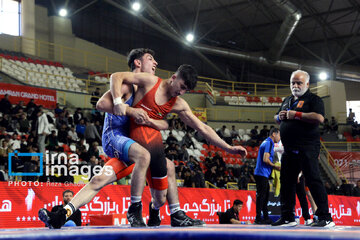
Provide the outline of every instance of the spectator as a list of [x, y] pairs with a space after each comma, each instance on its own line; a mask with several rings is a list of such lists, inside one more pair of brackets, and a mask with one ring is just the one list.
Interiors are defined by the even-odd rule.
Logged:
[[37, 108], [37, 106], [34, 102], [34, 99], [30, 99], [30, 100], [27, 105], [25, 109], [26, 112], [30, 115], [31, 115], [33, 111]]
[[332, 116], [331, 119], [330, 126], [330, 130], [337, 133], [338, 129], [338, 125], [337, 121], [336, 121], [334, 116]]
[[14, 108], [12, 111], [13, 114], [17, 114], [20, 112], [18, 111], [23, 111], [25, 110], [24, 103], [23, 101], [19, 101], [19, 102]]
[[70, 129], [68, 132], [67, 139], [68, 137], [68, 143], [71, 144], [69, 143], [74, 143], [78, 141], [79, 139], [74, 127], [72, 125]]
[[99, 120], [98, 120], [96, 121], [95, 122], [95, 126], [99, 134], [102, 135], [103, 130], [103, 126], [101, 125]]
[[53, 130], [51, 133], [51, 134], [48, 139], [48, 142], [47, 149], [51, 151], [58, 151], [60, 150], [59, 147], [58, 137], [56, 133], [57, 132]]
[[21, 148], [20, 144], [20, 140], [18, 140], [18, 135], [15, 131], [11, 137], [9, 141], [9, 145], [13, 150], [17, 150]]
[[178, 160], [186, 162], [189, 160], [189, 154], [188, 152], [185, 144], [184, 143], [179, 151], [178, 149]]
[[353, 195], [352, 194], [352, 185], [347, 183], [348, 182], [344, 179], [340, 179], [342, 180], [342, 183], [339, 189], [339, 191], [340, 195], [349, 196]]
[[196, 189], [197, 188], [205, 188], [205, 178], [203, 173], [201, 169], [196, 169], [198, 170], [194, 171], [195, 173], [194, 180]]
[[72, 115], [66, 110], [65, 109], [64, 107], [65, 118], [66, 117], [68, 121], [68, 123], [70, 126], [74, 126], [74, 120]]
[[187, 169], [186, 171], [185, 169], [184, 178], [184, 185], [182, 186], [186, 187], [190, 187], [194, 188], [195, 186], [194, 175], [191, 170]]
[[178, 160], [178, 154], [176, 148], [175, 143], [172, 142], [165, 150], [166, 157], [171, 160]]
[[27, 142], [26, 141], [26, 136], [21, 136], [20, 148], [20, 152], [27, 152], [28, 146]]
[[190, 132], [187, 132], [184, 136], [181, 142], [181, 145], [185, 145], [184, 144], [188, 147], [186, 148], [190, 148], [190, 146], [194, 146], [192, 147], [195, 148], [194, 142], [192, 141]]
[[258, 126], [255, 126], [254, 129], [253, 128], [250, 132], [250, 135], [251, 139], [256, 140], [258, 140], [259, 133], [258, 130]]
[[229, 128], [228, 130], [224, 124], [220, 130], [220, 134], [225, 141], [226, 142], [229, 144], [232, 144], [232, 140], [230, 130], [229, 132]]
[[169, 135], [166, 140], [166, 145], [167, 143], [170, 147], [171, 143], [176, 143], [174, 144], [178, 143], [177, 139], [174, 137], [172, 131], [171, 132], [170, 130]]
[[31, 130], [31, 126], [30, 122], [27, 118], [27, 114], [22, 112], [21, 117], [19, 121], [19, 129], [20, 127], [19, 131], [23, 133], [29, 133]]
[[236, 139], [239, 135], [237, 130], [236, 129], [234, 125], [233, 124], [231, 131], [230, 130], [231, 137], [232, 139]]
[[355, 120], [355, 113], [351, 111], [353, 110], [350, 108], [349, 110], [349, 114], [347, 120], [347, 124], [352, 124]]
[[328, 195], [331, 195], [335, 193], [335, 189], [329, 182], [325, 182], [325, 188]]
[[60, 108], [60, 104], [58, 103], [57, 102], [56, 107], [54, 111], [57, 117], [58, 116], [59, 116], [60, 113], [65, 112]]
[[[88, 152], [88, 156], [96, 156], [94, 157], [99, 158], [100, 155], [98, 147], [99, 145], [97, 141], [94, 141], [90, 146]], [[89, 160], [88, 158], [87, 162]]]
[[269, 131], [267, 127], [267, 125], [264, 125], [262, 130], [260, 132], [260, 137], [259, 135], [260, 141], [262, 141], [268, 137], [269, 135]]
[[61, 112], [56, 118], [56, 127], [58, 130], [61, 129], [61, 126], [64, 125], [68, 126], [69, 125], [68, 120], [68, 118], [66, 117], [64, 112]]
[[360, 134], [360, 126], [356, 120], [355, 122], [353, 122], [351, 127], [352, 129], [352, 136], [355, 137]]
[[4, 113], [5, 114], [10, 114], [11, 112], [12, 106], [9, 100], [9, 96], [10, 95], [6, 94], [3, 96], [5, 97], [0, 100], [0, 112]]
[[240, 172], [239, 176], [238, 185], [239, 189], [246, 190], [247, 190], [247, 187], [248, 183], [253, 182], [255, 182], [254, 176], [252, 174], [250, 169], [249, 162], [246, 161], [242, 167], [240, 168]]
[[92, 121], [86, 123], [86, 127], [84, 132], [84, 136], [86, 140], [90, 145], [95, 141], [101, 142], [102, 140], [102, 139], [95, 126], [93, 120], [90, 120]]
[[58, 138], [59, 142], [66, 144], [70, 143], [69, 142], [68, 133], [67, 128], [65, 124], [63, 124], [58, 132]]
[[47, 135], [50, 134], [49, 125], [48, 119], [45, 113], [43, 111], [41, 106], [38, 113], [37, 112], [38, 118], [38, 125], [37, 129], [38, 139], [38, 144], [40, 152], [45, 154], [45, 140]]
[[[64, 226], [64, 227], [68, 227], [81, 226], [81, 213], [79, 209], [71, 215], [67, 220], [66, 218], [66, 222]], [[74, 195], [74, 193], [70, 190], [65, 190], [63, 193], [63, 204], [61, 205], [54, 206], [51, 211], [53, 213], [54, 213], [65, 207], [72, 199]]]
[[92, 98], [91, 96], [90, 102], [93, 106], [93, 108], [96, 108], [96, 104], [99, 99], [101, 95], [100, 90], [100, 88], [96, 88], [96, 89], [92, 94]]
[[213, 166], [209, 169], [206, 171], [205, 176], [205, 180], [213, 184], [217, 183], [216, 182], [217, 177], [217, 173], [216, 171], [217, 167], [215, 165]]
[[185, 166], [183, 162], [180, 162], [179, 166], [176, 167], [176, 175], [177, 177], [175, 178], [180, 179], [184, 179], [183, 173], [185, 172]]
[[83, 120], [83, 114], [81, 108], [77, 108], [73, 116], [75, 126], [76, 124], [77, 126], [80, 122], [82, 118]]
[[13, 152], [13, 151], [9, 145], [9, 142], [8, 141], [3, 139], [1, 143], [0, 150], [0, 166], [6, 165], [4, 164], [7, 162], [8, 158], [8, 154], [12, 152]]
[[360, 197], [360, 180], [358, 180], [356, 185], [353, 189], [353, 193], [352, 196]]
[[76, 132], [79, 137], [80, 138], [84, 138], [85, 128], [86, 130], [85, 120], [83, 119], [82, 118], [76, 126]]
[[[227, 182], [222, 175], [218, 175], [220, 176], [217, 176], [216, 183], [215, 185], [219, 188], [224, 189], [226, 184], [227, 184]], [[227, 180], [227, 177], [226, 178]]]
[[239, 218], [239, 214], [242, 208], [243, 204], [243, 202], [237, 199], [233, 202], [233, 206], [225, 212], [225, 216], [224, 220], [225, 220], [224, 224], [242, 224], [242, 223]]
[[0, 126], [5, 128], [7, 130], [5, 131], [11, 132], [15, 131], [14, 130], [11, 125], [10, 123], [11, 119], [9, 115], [10, 114], [4, 114], [2, 118], [1, 117]]

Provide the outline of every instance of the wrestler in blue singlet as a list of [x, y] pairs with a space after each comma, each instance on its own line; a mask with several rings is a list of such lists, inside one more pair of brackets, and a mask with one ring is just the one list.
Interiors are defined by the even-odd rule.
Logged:
[[[112, 158], [116, 158], [121, 160], [128, 165], [132, 164], [129, 162], [128, 153], [130, 147], [135, 141], [126, 136], [129, 136], [130, 122], [128, 116], [119, 116], [109, 113], [105, 113], [105, 117], [102, 138], [102, 144], [104, 151], [108, 156]], [[134, 95], [131, 96], [125, 103], [132, 107], [134, 99]]]

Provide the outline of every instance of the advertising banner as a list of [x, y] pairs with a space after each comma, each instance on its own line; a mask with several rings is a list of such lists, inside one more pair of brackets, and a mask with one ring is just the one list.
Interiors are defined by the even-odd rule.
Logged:
[[5, 94], [9, 94], [9, 100], [12, 104], [16, 104], [20, 101], [24, 101], [25, 105], [31, 100], [29, 99], [34, 99], [34, 103], [38, 105], [43, 105], [44, 108], [50, 109], [54, 109], [56, 106], [57, 97], [56, 90], [53, 90], [42, 88], [31, 87], [23, 85], [19, 85], [3, 83], [0, 83], [0, 98], [3, 98]]
[[[76, 194], [84, 185], [32, 182], [10, 182], [0, 182], [0, 228], [14, 228], [43, 227], [44, 225], [38, 218], [38, 209], [43, 208], [51, 210], [53, 206], [62, 204], [62, 195], [63, 191], [70, 189]], [[179, 195], [181, 208], [186, 211], [188, 216], [202, 220], [209, 224], [219, 224], [217, 212], [224, 212], [231, 207], [234, 200], [239, 199], [244, 203], [240, 215], [240, 221], [249, 222], [253, 222], [256, 214], [256, 195], [255, 191], [217, 189], [209, 189], [179, 188]], [[119, 224], [128, 224], [126, 214], [130, 205], [130, 186], [116, 185], [109, 185], [104, 188], [93, 198], [91, 202], [80, 208], [82, 215], [82, 225], [91, 224], [89, 215], [106, 215], [115, 214], [121, 218]], [[337, 225], [356, 225], [360, 226], [360, 198], [356, 197], [334, 196], [329, 196], [329, 207], [334, 220]], [[143, 206], [143, 218], [148, 219], [148, 205], [151, 198], [148, 187], [146, 187], [142, 198]], [[170, 212], [167, 204], [161, 208], [160, 213], [163, 225], [170, 225]], [[296, 208], [296, 214], [301, 217], [301, 209], [297, 201]], [[268, 202], [274, 206], [279, 206], [275, 199]]]

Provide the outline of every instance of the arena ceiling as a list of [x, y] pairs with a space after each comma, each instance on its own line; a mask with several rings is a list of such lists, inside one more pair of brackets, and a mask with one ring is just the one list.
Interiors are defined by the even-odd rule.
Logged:
[[[241, 81], [274, 82], [287, 82], [291, 71], [299, 67], [307, 70], [311, 73], [313, 81], [317, 79], [317, 74], [322, 70], [326, 70], [332, 79], [336, 74], [337, 79], [360, 81], [360, 19], [360, 0], [216, 0], [161, 0], [143, 1], [140, 13], [134, 13], [130, 6], [133, 1], [125, 0], [49, 0], [35, 0], [36, 4], [47, 7], [50, 15], [56, 14], [61, 7], [66, 6], [69, 10], [73, 25], [73, 31], [75, 35], [124, 54], [134, 47], [151, 47], [157, 52], [156, 57], [163, 69], [176, 70], [175, 66], [186, 62], [194, 65], [198, 68], [201, 75]], [[185, 44], [185, 35], [193, 31], [196, 40], [191, 44]]]

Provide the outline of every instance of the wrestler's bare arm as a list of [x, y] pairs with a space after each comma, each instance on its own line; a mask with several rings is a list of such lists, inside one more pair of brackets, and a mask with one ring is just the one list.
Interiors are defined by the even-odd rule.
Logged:
[[199, 131], [202, 136], [214, 145], [219, 147], [231, 153], [237, 154], [241, 154], [242, 156], [246, 156], [246, 149], [240, 146], [231, 146], [221, 139], [211, 127], [205, 124], [198, 119], [192, 112], [189, 106], [186, 101], [179, 97], [178, 97], [176, 102], [171, 112], [177, 113], [182, 121], [189, 126]]

